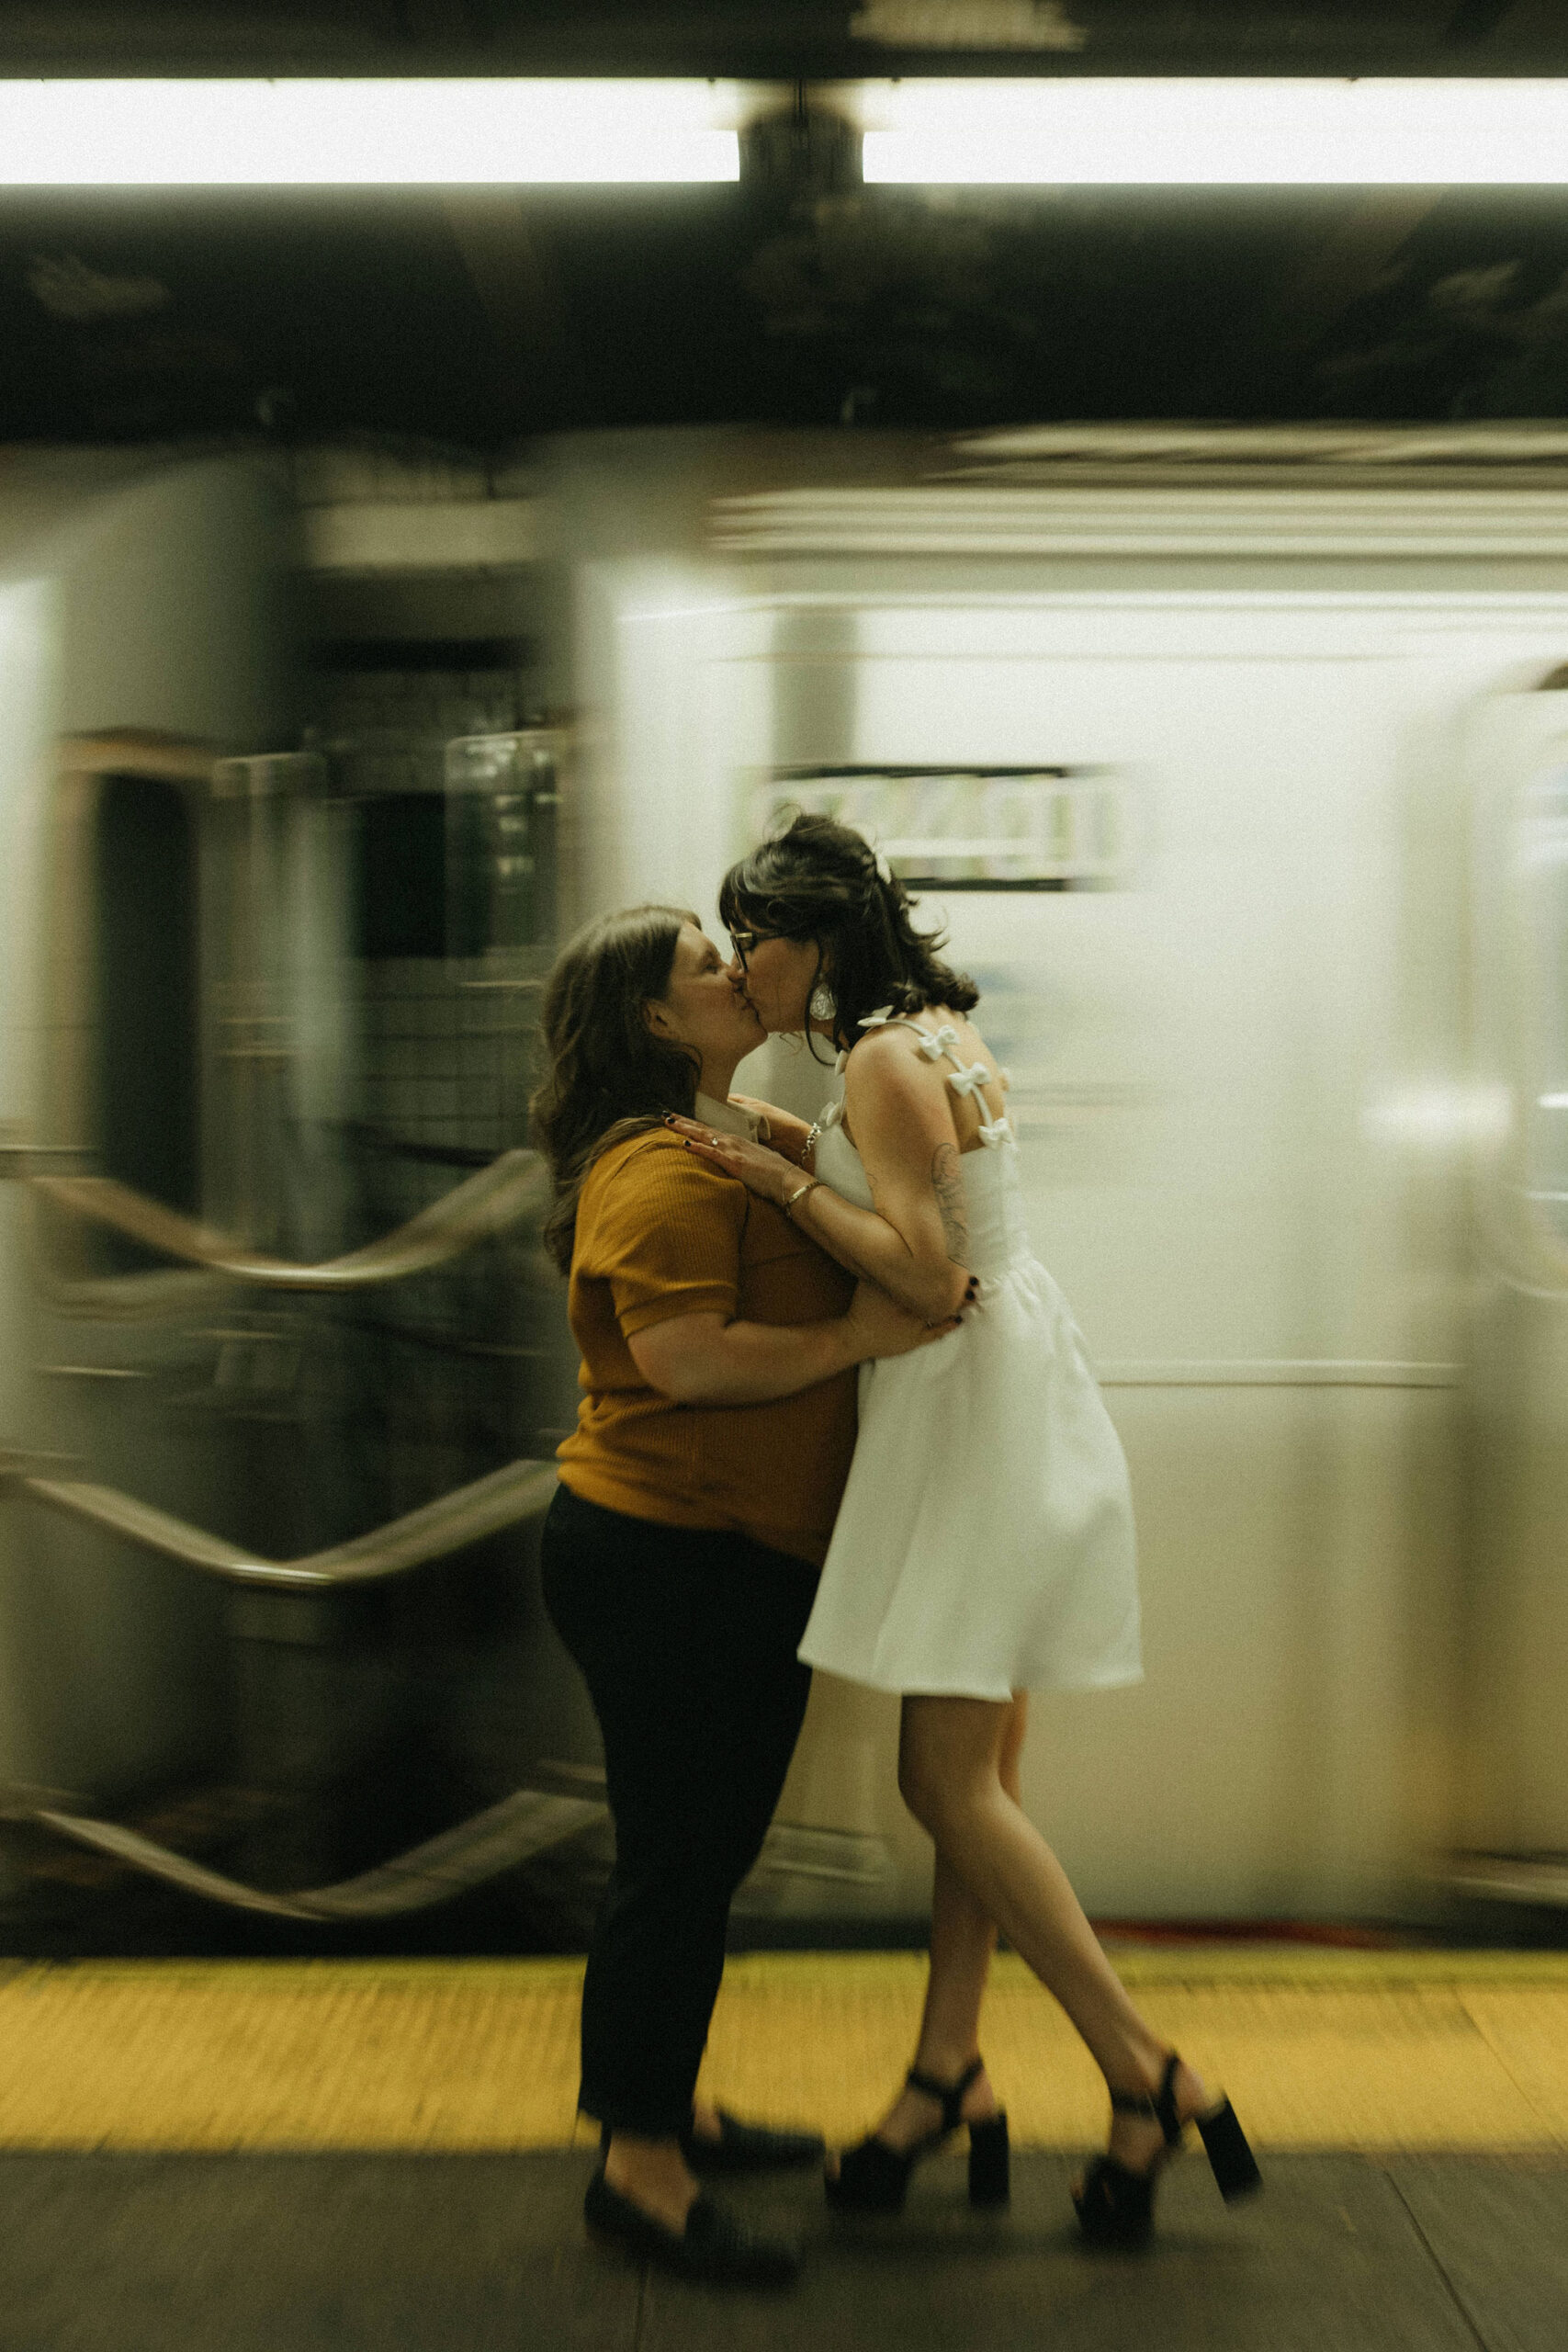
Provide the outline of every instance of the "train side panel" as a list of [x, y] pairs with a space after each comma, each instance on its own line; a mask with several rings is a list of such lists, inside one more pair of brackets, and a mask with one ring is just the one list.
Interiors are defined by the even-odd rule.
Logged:
[[[1141, 1532], [1148, 1679], [1134, 1692], [1042, 1698], [1026, 1762], [1026, 1799], [1094, 1911], [1120, 1916], [1430, 1913], [1463, 1810], [1473, 1238], [1468, 1193], [1483, 1094], [1471, 1068], [1468, 790], [1461, 740], [1477, 699], [1561, 658], [1568, 597], [1516, 592], [1505, 567], [1310, 565], [1185, 565], [1055, 562], [839, 557], [763, 557], [596, 565], [594, 655], [580, 676], [607, 795], [631, 854], [613, 895], [672, 898], [712, 917], [717, 871], [756, 833], [760, 792], [858, 791], [909, 773], [1054, 770], [1114, 779], [1128, 809], [1124, 863], [1109, 888], [921, 894], [987, 992], [980, 1019], [1010, 1065], [1035, 1243], [1076, 1305], [1131, 1459]], [[927, 1860], [892, 1796], [897, 1708], [821, 1678], [780, 1824], [863, 1840], [858, 1892], [800, 1883], [779, 1905], [916, 1909]], [[775, 1041], [737, 1081], [808, 1109], [827, 1082], [807, 1057]]]

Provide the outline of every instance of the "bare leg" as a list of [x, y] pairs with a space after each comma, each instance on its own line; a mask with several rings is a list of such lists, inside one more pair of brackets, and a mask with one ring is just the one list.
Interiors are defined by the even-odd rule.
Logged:
[[[911, 1811], [933, 1837], [939, 1854], [965, 1888], [978, 1913], [994, 1921], [1062, 2006], [1093, 2055], [1111, 2090], [1142, 2093], [1156, 2089], [1169, 2052], [1132, 2004], [1086, 1918], [1058, 1860], [1002, 1783], [1000, 1759], [1012, 1709], [1003, 1703], [952, 1697], [911, 1696], [904, 1701], [899, 1784]], [[1145, 2165], [1161, 2144], [1158, 2125], [1118, 2115], [1112, 2122], [1111, 2149], [1126, 2165]], [[1206, 2103], [1201, 2083], [1183, 2066], [1175, 2085], [1179, 2110], [1194, 2114]]]
[[[952, 2080], [978, 2055], [978, 2018], [997, 1937], [996, 1923], [939, 1849], [936, 1860], [929, 1978], [916, 2064], [939, 2079]], [[1019, 1764], [1027, 1725], [1027, 1696], [1020, 1693], [1006, 1712], [998, 1758], [998, 1778], [1005, 1796], [1016, 1806], [1021, 1801]]]
[[[939, 1849], [936, 1857], [928, 1984], [914, 2064], [938, 2081], [953, 2083], [979, 2054], [978, 2019], [997, 1937], [995, 1923]], [[901, 2151], [925, 2136], [938, 2120], [935, 2101], [906, 2086], [877, 2129], [877, 2136]], [[1027, 1695], [1017, 1694], [1007, 1714], [998, 1760], [998, 1779], [1010, 1802], [1020, 1803], [1019, 1763], [1027, 1726]], [[987, 2077], [982, 2073], [964, 2096], [964, 2120], [980, 2121], [997, 2112], [997, 2101]]]

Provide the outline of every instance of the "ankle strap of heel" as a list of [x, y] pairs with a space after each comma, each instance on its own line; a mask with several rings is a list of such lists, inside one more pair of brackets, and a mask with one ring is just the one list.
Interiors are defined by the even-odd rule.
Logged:
[[1175, 2096], [1175, 2080], [1180, 2063], [1179, 2054], [1173, 2052], [1167, 2062], [1158, 2090], [1152, 2094], [1111, 2093], [1111, 2104], [1114, 2113], [1134, 2116], [1159, 2123], [1166, 2144], [1174, 2147], [1180, 2143], [1184, 2127]]
[[942, 2111], [942, 2129], [944, 2133], [959, 2130], [962, 2120], [961, 2109], [964, 2097], [984, 2070], [984, 2060], [978, 2056], [952, 2086], [944, 2085], [917, 2067], [910, 2068], [906, 2078], [908, 2086], [941, 2104]]

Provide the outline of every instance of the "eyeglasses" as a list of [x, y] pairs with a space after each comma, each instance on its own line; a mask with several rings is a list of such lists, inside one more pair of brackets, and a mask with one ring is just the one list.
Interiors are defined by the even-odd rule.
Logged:
[[728, 935], [743, 970], [746, 967], [749, 957], [758, 944], [781, 934], [761, 933], [754, 930], [729, 928]]

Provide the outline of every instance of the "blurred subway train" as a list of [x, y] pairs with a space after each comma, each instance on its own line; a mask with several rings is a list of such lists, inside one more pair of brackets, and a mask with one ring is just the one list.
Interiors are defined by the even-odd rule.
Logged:
[[[723, 867], [792, 806], [829, 808], [875, 839], [984, 991], [978, 1020], [1007, 1065], [1035, 1245], [1074, 1303], [1129, 1456], [1139, 1521], [1147, 1678], [1136, 1690], [1041, 1702], [1025, 1759], [1025, 1800], [1100, 1917], [1442, 1923], [1463, 1900], [1568, 1903], [1568, 435], [1547, 426], [1443, 430], [1044, 427], [953, 445], [883, 435], [602, 434], [538, 444], [504, 467], [369, 448], [217, 455], [16, 451], [0, 459], [0, 786], [5, 917], [0, 1073], [0, 1849], [17, 1919], [64, 1854], [311, 1930], [501, 1887], [525, 1944], [579, 1939], [606, 1855], [592, 1716], [539, 1608], [530, 1547], [577, 1390], [562, 1289], [537, 1244], [544, 1188], [525, 1132], [537, 991], [558, 943], [586, 915], [641, 898], [712, 910]], [[820, 1676], [779, 1816], [739, 1911], [758, 1936], [879, 1938], [919, 1918], [930, 1860], [895, 1788], [896, 1702]], [[780, 1040], [742, 1068], [745, 1091], [814, 1111], [831, 1073]]]

